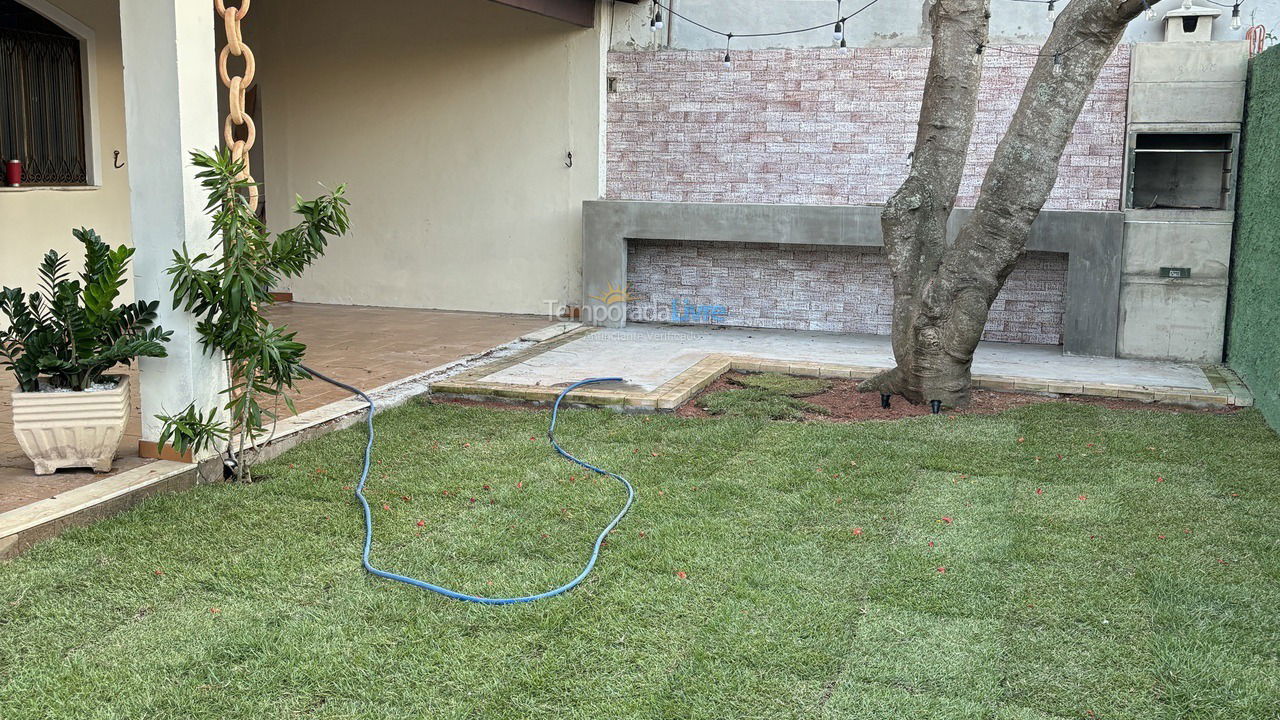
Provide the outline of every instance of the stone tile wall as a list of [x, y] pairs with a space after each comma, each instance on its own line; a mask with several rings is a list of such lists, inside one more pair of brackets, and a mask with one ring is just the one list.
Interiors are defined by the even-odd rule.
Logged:
[[[843, 54], [834, 49], [735, 51], [732, 70], [723, 69], [722, 52], [610, 52], [608, 74], [615, 79], [607, 110], [607, 199], [800, 204], [871, 204], [884, 202], [900, 184], [908, 167], [929, 54], [928, 48], [862, 48]], [[1051, 209], [1116, 210], [1120, 208], [1130, 49], [1122, 44], [1105, 68], [1081, 115], [1061, 163], [1059, 180], [1046, 206]], [[973, 206], [986, 167], [1018, 103], [1034, 60], [1035, 47], [988, 48], [977, 120], [959, 205]]]
[[[628, 289], [637, 299], [628, 304], [628, 319], [635, 322], [680, 320], [682, 314], [697, 321], [737, 326], [879, 334], [890, 333], [892, 294], [891, 278], [885, 258], [878, 249], [811, 245], [644, 241], [628, 244]], [[994, 304], [983, 337], [987, 340], [1058, 345], [1062, 343], [1067, 257], [1060, 253], [1030, 252], [1017, 266]]]

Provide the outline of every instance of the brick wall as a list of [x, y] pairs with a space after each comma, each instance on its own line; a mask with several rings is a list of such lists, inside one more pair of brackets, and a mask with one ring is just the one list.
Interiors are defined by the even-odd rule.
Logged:
[[[641, 298], [628, 304], [628, 318], [633, 321], [669, 321], [672, 302], [725, 306], [720, 325], [880, 334], [890, 333], [892, 295], [889, 269], [881, 252], [862, 248], [803, 245], [645, 241], [628, 244], [628, 290]], [[983, 338], [987, 340], [1061, 345], [1065, 299], [1066, 255], [1036, 252], [1028, 254], [1013, 271], [992, 308]]]
[[[833, 49], [735, 51], [733, 69], [724, 69], [721, 52], [610, 52], [608, 74], [615, 79], [615, 91], [608, 96], [607, 159], [607, 199], [808, 204], [870, 204], [884, 202], [899, 185], [907, 170], [929, 54], [928, 48], [868, 48], [842, 54]], [[1122, 44], [1103, 71], [1062, 160], [1058, 183], [1046, 206], [1053, 209], [1118, 210], [1120, 204], [1130, 49]], [[977, 121], [959, 205], [972, 207], [985, 168], [1015, 109], [1035, 58], [988, 49]], [[1018, 53], [1035, 53], [1036, 47], [1004, 48]]]

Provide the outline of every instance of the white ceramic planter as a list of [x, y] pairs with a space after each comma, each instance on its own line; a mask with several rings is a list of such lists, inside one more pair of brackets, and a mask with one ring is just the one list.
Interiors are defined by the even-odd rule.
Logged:
[[20, 447], [33, 462], [37, 476], [50, 474], [61, 468], [88, 467], [99, 473], [109, 471], [129, 418], [131, 407], [129, 376], [111, 376], [119, 379], [115, 389], [75, 392], [12, 392], [13, 426]]

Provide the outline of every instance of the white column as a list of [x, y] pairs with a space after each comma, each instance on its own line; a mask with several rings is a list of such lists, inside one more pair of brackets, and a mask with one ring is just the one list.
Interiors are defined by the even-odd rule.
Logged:
[[196, 317], [173, 308], [166, 270], [172, 261], [172, 251], [185, 244], [192, 255], [216, 248], [210, 236], [211, 221], [204, 212], [205, 200], [188, 157], [191, 150], [213, 151], [219, 141], [213, 4], [202, 0], [120, 0], [132, 233], [136, 252], [133, 262], [136, 298], [159, 301], [159, 324], [174, 334], [167, 346], [168, 358], [141, 360], [142, 441], [156, 441], [161, 427], [156, 414], [179, 412], [193, 401], [201, 408], [216, 407], [226, 400], [218, 393], [226, 384], [221, 358], [204, 352], [195, 329]]

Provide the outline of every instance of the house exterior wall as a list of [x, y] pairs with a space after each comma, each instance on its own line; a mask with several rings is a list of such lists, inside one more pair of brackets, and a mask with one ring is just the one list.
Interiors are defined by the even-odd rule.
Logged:
[[[600, 195], [603, 64], [602, 33], [486, 2], [451, 0], [427, 3], [366, 3], [358, 9], [337, 0], [294, 0], [253, 6], [258, 23], [252, 41], [258, 54], [268, 222], [277, 230], [292, 224], [289, 203], [294, 194], [315, 195], [318, 183], [348, 183], [352, 222], [351, 235], [330, 245], [327, 255], [289, 288], [302, 301], [544, 314], [549, 305], [579, 297], [581, 202]], [[567, 152], [573, 153], [573, 168], [565, 167]]]
[[[844, 27], [849, 51], [835, 49], [829, 27], [795, 35], [753, 38], [741, 34], [816, 25], [836, 18], [834, 3], [811, 0], [750, 0], [732, 4], [703, 0], [675, 0], [675, 11], [706, 25], [738, 34], [730, 41], [732, 64], [724, 67], [725, 38], [668, 11], [664, 29], [649, 32], [650, 6], [617, 11], [609, 63], [607, 199], [784, 206], [873, 206], [884, 202], [900, 185], [908, 169], [930, 43], [925, 5], [873, 4]], [[1111, 350], [1125, 356], [1208, 362], [1221, 361], [1232, 212], [1126, 209], [1126, 148], [1136, 130], [1173, 132], [1175, 122], [1196, 126], [1182, 131], [1236, 131], [1243, 105], [1244, 29], [1280, 14], [1280, 0], [1261, 0], [1242, 8], [1243, 29], [1231, 31], [1229, 11], [1213, 22], [1212, 43], [1164, 43], [1164, 14], [1180, 6], [1179, 1], [1152, 2], [1161, 20], [1136, 19], [1100, 77], [1063, 156], [1056, 185], [1044, 209], [1127, 213], [1122, 280]], [[1021, 96], [1039, 48], [1051, 28], [1042, 3], [1004, 3], [992, 7], [992, 37], [985, 55], [979, 110], [958, 207], [974, 205], [985, 170]], [[687, 288], [660, 271], [650, 276], [638, 271], [629, 279], [665, 296]], [[847, 270], [861, 283], [846, 292], [851, 297], [878, 297], [885, 288], [852, 264]], [[807, 322], [831, 326], [829, 313], [811, 304]], [[822, 272], [812, 263], [796, 270], [806, 276]], [[1075, 280], [1057, 275], [1058, 291]], [[878, 327], [877, 323], [855, 320], [852, 326]], [[747, 308], [750, 300], [727, 293]]]
[[[126, 151], [122, 67], [119, 27], [119, 6], [115, 0], [58, 0], [51, 2], [21, 0], [57, 22], [50, 9], [73, 19], [93, 32], [93, 55], [83, 57], [91, 66], [96, 81], [87, 90], [87, 100], [95, 104], [98, 121], [96, 129], [87, 124], [86, 131], [95, 139], [99, 152], [98, 185], [72, 188], [0, 188], [0, 286], [22, 287], [29, 292], [38, 286], [37, 266], [44, 253], [51, 248], [68, 255], [72, 272], [79, 272], [83, 248], [71, 235], [72, 228], [83, 226], [94, 228], [109, 244], [131, 244], [128, 165], [130, 159]], [[120, 149], [124, 168], [114, 168], [112, 151]], [[126, 298], [131, 298], [132, 287], [125, 287]]]

